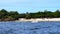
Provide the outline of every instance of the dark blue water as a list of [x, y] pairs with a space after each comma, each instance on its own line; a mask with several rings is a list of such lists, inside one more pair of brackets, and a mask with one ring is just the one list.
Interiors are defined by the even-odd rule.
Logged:
[[60, 34], [60, 22], [40, 22], [36, 23], [28, 22], [0, 22], [0, 34]]

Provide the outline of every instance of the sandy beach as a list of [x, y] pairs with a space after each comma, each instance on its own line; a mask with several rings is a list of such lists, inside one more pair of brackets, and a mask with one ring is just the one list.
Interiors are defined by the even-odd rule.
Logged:
[[16, 21], [21, 22], [35, 22], [46, 21], [60, 21], [60, 18], [42, 18], [30, 19], [18, 18], [20, 19]]

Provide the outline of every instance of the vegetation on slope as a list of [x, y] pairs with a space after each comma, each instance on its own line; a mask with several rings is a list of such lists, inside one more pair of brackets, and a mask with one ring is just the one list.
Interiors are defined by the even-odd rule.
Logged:
[[24, 13], [21, 14], [16, 11], [8, 11], [4, 9], [0, 10], [0, 21], [11, 21], [18, 20], [20, 18], [24, 18], [28, 19], [33, 18], [60, 18], [60, 11], [59, 10], [53, 11], [55, 12], [44, 10], [46, 11], [39, 11], [35, 13], [27, 13], [29, 12], [22, 14]]

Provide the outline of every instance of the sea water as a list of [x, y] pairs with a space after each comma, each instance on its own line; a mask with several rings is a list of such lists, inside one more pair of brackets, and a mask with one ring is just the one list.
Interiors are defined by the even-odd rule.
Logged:
[[0, 22], [0, 34], [60, 34], [60, 22], [35, 22], [37, 23], [29, 22]]

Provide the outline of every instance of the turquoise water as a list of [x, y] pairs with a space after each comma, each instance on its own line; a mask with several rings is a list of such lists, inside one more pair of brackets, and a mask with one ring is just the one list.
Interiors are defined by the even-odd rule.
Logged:
[[60, 22], [40, 22], [36, 23], [28, 22], [0, 22], [0, 34], [60, 34]]

